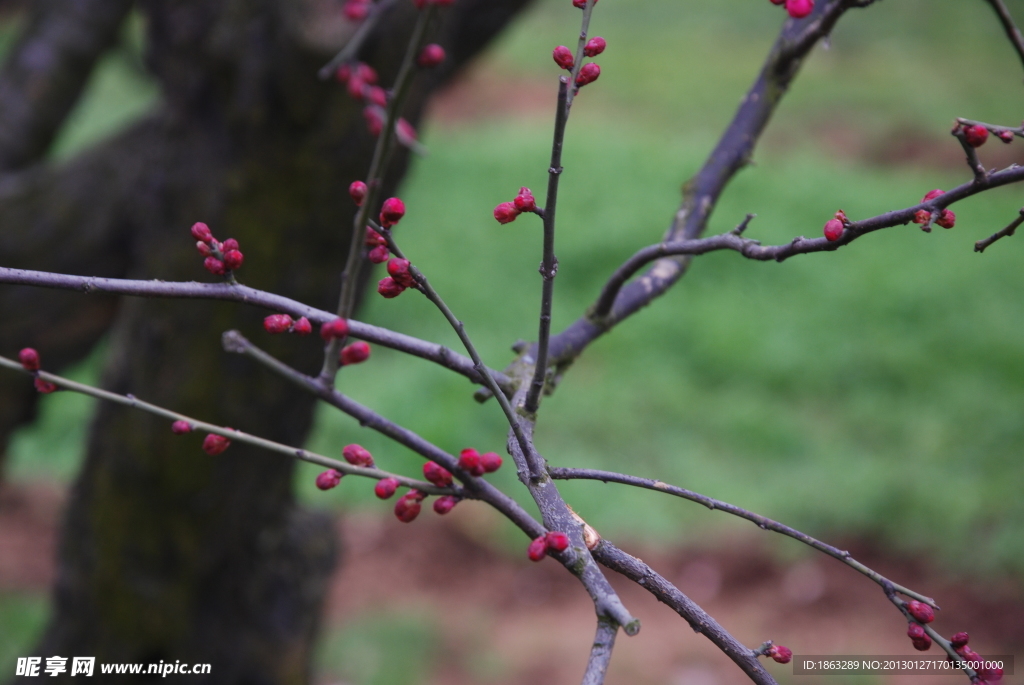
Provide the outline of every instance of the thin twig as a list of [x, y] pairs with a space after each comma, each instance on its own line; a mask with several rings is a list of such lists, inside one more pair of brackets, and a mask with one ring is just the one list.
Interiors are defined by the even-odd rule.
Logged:
[[318, 77], [322, 80], [329, 80], [340, 66], [354, 59], [364, 43], [385, 13], [392, 7], [397, 4], [397, 0], [381, 0], [371, 6], [368, 14], [361, 22], [356, 31], [341, 50], [325, 65], [318, 72]]
[[1003, 229], [985, 239], [977, 241], [974, 248], [975, 252], [981, 253], [993, 243], [1005, 237], [1013, 236], [1016, 230], [1024, 221], [1024, 207], [1019, 212], [1020, 216]]
[[429, 483], [374, 468], [359, 467], [302, 449], [292, 447], [233, 429], [210, 424], [138, 399], [131, 395], [121, 395], [70, 380], [44, 371], [28, 372], [16, 361], [0, 356], [0, 366], [40, 378], [67, 390], [143, 411], [170, 421], [186, 421], [192, 430], [219, 435], [236, 442], [245, 443], [300, 460], [334, 469], [342, 473], [378, 480], [385, 478], [395, 478], [402, 484], [429, 494], [473, 497], [461, 487], [440, 488]]
[[1012, 45], [1016, 51], [1023, 64], [1024, 64], [1024, 38], [1015, 24], [1011, 15], [1002, 0], [986, 0], [996, 13]]
[[[305, 317], [315, 323], [323, 323], [337, 318], [336, 314], [311, 307], [289, 298], [245, 286], [219, 283], [175, 282], [88, 277], [0, 267], [0, 283], [72, 290], [84, 293], [108, 293], [142, 297], [222, 300], [248, 304], [297, 317]], [[484, 379], [470, 359], [444, 346], [379, 327], [349, 319], [349, 331], [351, 336], [436, 363], [466, 377], [474, 383], [484, 383]], [[511, 379], [503, 373], [488, 369], [489, 373], [505, 394], [511, 395], [514, 390]]]
[[656, 480], [637, 477], [613, 472], [589, 469], [552, 468], [548, 470], [554, 480], [577, 480], [582, 479], [616, 483], [639, 487], [669, 494], [701, 504], [712, 510], [722, 511], [755, 523], [759, 528], [779, 533], [797, 540], [842, 562], [871, 579], [885, 589], [891, 589], [904, 595], [938, 608], [933, 599], [920, 594], [890, 581], [880, 574], [852, 558], [848, 551], [838, 549], [797, 530], [768, 518], [722, 501], [679, 487]]
[[967, 141], [963, 126], [958, 125], [951, 132], [953, 136], [957, 138], [964, 151], [968, 165], [974, 175], [975, 183], [982, 183], [985, 179], [987, 175], [987, 171], [980, 161], [976, 148], [970, 145]]
[[585, 673], [581, 685], [603, 685], [612, 654], [618, 630], [618, 625], [604, 617], [598, 617], [596, 633]]

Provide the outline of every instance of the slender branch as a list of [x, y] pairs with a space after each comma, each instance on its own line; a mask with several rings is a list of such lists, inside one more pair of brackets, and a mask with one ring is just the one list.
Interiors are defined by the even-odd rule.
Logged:
[[593, 551], [594, 558], [600, 563], [634, 581], [676, 612], [688, 623], [693, 630], [705, 636], [732, 660], [756, 685], [778, 685], [758, 660], [753, 651], [738, 641], [713, 618], [672, 584], [640, 560], [622, 551], [606, 540], [602, 540]]
[[302, 449], [292, 447], [233, 429], [210, 424], [138, 399], [131, 395], [121, 395], [70, 380], [44, 371], [32, 372], [26, 371], [19, 362], [0, 356], [0, 366], [40, 378], [67, 390], [143, 411], [170, 421], [186, 421], [192, 430], [224, 436], [234, 442], [245, 443], [300, 460], [331, 468], [343, 473], [379, 480], [386, 478], [395, 478], [402, 484], [429, 494], [444, 495], [456, 495], [460, 497], [474, 497], [470, 493], [459, 487], [440, 488], [429, 483], [374, 468], [359, 467]]
[[[362, 248], [370, 209], [377, 206], [379, 195], [395, 138], [395, 126], [409, 90], [415, 67], [415, 59], [422, 45], [430, 19], [434, 16], [436, 5], [432, 3], [420, 10], [388, 102], [385, 118], [375, 148], [366, 180], [367, 193], [354, 217], [348, 256], [341, 278], [342, 283], [337, 312], [339, 317], [348, 319], [354, 311], [358, 286], [362, 272], [367, 264]], [[338, 369], [338, 352], [343, 340], [333, 340], [325, 346], [324, 360], [320, 375], [321, 382], [332, 386]]]
[[[143, 297], [205, 299], [239, 302], [299, 317], [303, 316], [315, 323], [323, 323], [335, 319], [336, 314], [311, 307], [286, 297], [240, 285], [221, 283], [175, 282], [88, 277], [0, 267], [0, 283], [73, 290], [85, 293], [109, 293]], [[471, 360], [444, 346], [354, 320], [349, 320], [350, 335], [354, 337], [434, 362], [466, 377], [474, 383], [483, 383], [484, 379]], [[492, 377], [505, 394], [511, 395], [514, 390], [511, 379], [500, 371], [488, 370]]]
[[361, 22], [358, 28], [342, 49], [325, 65], [318, 72], [318, 77], [322, 80], [329, 80], [340, 66], [354, 59], [371, 33], [385, 13], [397, 4], [397, 0], [382, 0], [372, 4], [367, 15]]
[[[575, 97], [579, 90], [579, 87], [575, 85], [577, 77], [583, 65], [584, 51], [588, 37], [590, 19], [596, 4], [598, 0], [587, 0], [583, 8], [583, 13], [581, 23], [581, 27], [573, 68], [570, 73], [570, 81], [571, 87], [564, 105], [566, 118]], [[559, 106], [563, 106], [560, 101]]]
[[1007, 35], [1007, 36], [1022, 62], [1024, 64], [1024, 38], [1014, 22], [1007, 8], [1002, 0], [986, 0], [996, 13]]
[[[535, 413], [539, 405], [539, 398], [544, 387], [547, 374], [547, 365], [552, 313], [554, 280], [557, 274], [558, 264], [554, 249], [557, 198], [560, 178], [562, 171], [561, 160], [568, 114], [567, 96], [568, 90], [568, 79], [564, 76], [560, 78], [547, 194], [543, 218], [543, 259], [540, 269], [543, 281], [542, 288], [542, 297], [539, 321], [539, 332], [534, 374], [524, 405], [525, 410], [530, 413]], [[585, 13], [590, 13], [592, 2], [588, 2]]]
[[852, 558], [849, 552], [827, 544], [797, 530], [768, 518], [722, 501], [679, 487], [655, 480], [606, 471], [587, 469], [551, 468], [549, 472], [554, 480], [597, 480], [634, 486], [669, 494], [701, 504], [712, 510], [722, 511], [755, 523], [759, 528], [783, 534], [837, 559], [871, 579], [886, 590], [891, 590], [938, 608], [933, 599], [920, 594], [890, 581], [880, 574]]
[[587, 667], [581, 685], [603, 685], [612, 654], [618, 630], [618, 625], [604, 617], [598, 617], [596, 633], [592, 647]]
[[993, 243], [1005, 237], [1013, 236], [1016, 230], [1024, 221], [1024, 208], [1018, 211], [1020, 216], [1003, 229], [985, 239], [977, 241], [974, 248], [975, 252], [981, 253]]
[[961, 145], [966, 157], [966, 161], [974, 176], [976, 183], [982, 183], [987, 175], [987, 171], [980, 161], [976, 148], [970, 145], [967, 141], [963, 126], [957, 125], [951, 132]]

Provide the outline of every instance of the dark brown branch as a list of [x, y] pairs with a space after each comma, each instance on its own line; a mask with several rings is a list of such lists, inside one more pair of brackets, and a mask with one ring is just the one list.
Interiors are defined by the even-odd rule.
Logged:
[[982, 240], [977, 241], [974, 248], [975, 252], [981, 253], [993, 243], [1005, 237], [1013, 236], [1016, 230], [1024, 221], [1024, 207], [1019, 212], [1020, 216], [1003, 229], [989, 237]]
[[79, 97], [97, 60], [116, 40], [119, 27], [133, 4], [132, 0], [60, 0], [32, 3], [27, 27], [17, 46], [9, 54], [0, 73], [0, 170], [6, 171], [25, 167], [44, 155]]
[[597, 621], [597, 628], [589, 659], [587, 668], [582, 681], [582, 685], [603, 685], [612, 654], [618, 630], [617, 624], [600, 616]]
[[679, 487], [667, 484], [661, 481], [643, 478], [612, 472], [588, 469], [551, 468], [549, 471], [553, 479], [570, 480], [580, 479], [597, 480], [634, 486], [674, 495], [703, 505], [712, 510], [719, 510], [750, 521], [763, 530], [769, 530], [788, 536], [841, 561], [879, 584], [887, 593], [892, 590], [936, 607], [934, 600], [890, 581], [883, 576], [852, 558], [848, 551], [838, 549], [797, 530], [768, 518], [716, 499]]
[[[303, 316], [316, 323], [322, 323], [337, 318], [335, 314], [308, 306], [289, 298], [240, 285], [231, 285], [223, 283], [174, 282], [86, 277], [0, 267], [0, 283], [27, 285], [57, 289], [76, 290], [85, 293], [110, 293], [143, 297], [226, 300], [253, 305], [298, 317]], [[354, 337], [431, 361], [467, 377], [474, 383], [484, 383], [483, 379], [471, 360], [444, 346], [354, 320], [349, 320], [350, 335]], [[491, 370], [491, 375], [506, 394], [512, 394], [511, 380], [504, 374]]]
[[996, 13], [1012, 45], [1023, 63], [1024, 63], [1024, 38], [1014, 22], [1007, 8], [1002, 0], [986, 0]]
[[676, 612], [688, 623], [693, 630], [705, 636], [731, 659], [756, 685], [777, 685], [776, 681], [762, 666], [752, 651], [737, 640], [700, 607], [668, 581], [640, 560], [622, 551], [606, 540], [602, 540], [593, 552], [594, 557], [600, 563], [634, 581]]

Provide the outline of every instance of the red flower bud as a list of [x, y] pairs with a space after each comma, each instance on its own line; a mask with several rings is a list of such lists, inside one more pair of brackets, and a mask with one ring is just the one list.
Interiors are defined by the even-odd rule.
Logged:
[[353, 77], [361, 80], [368, 84], [376, 84], [378, 80], [378, 75], [376, 71], [366, 63], [359, 63], [356, 67], [355, 72]]
[[806, 17], [813, 11], [814, 5], [814, 0], [787, 0], [786, 4], [786, 8], [789, 14], [792, 18], [799, 19]]
[[227, 270], [237, 270], [243, 264], [244, 256], [239, 250], [230, 250], [224, 253], [224, 258], [223, 263]]
[[331, 469], [319, 474], [316, 479], [316, 487], [323, 491], [329, 490], [337, 486], [341, 481], [343, 474], [337, 470]]
[[436, 499], [433, 504], [433, 508], [436, 513], [440, 515], [444, 515], [450, 512], [458, 502], [458, 498], [450, 495], [446, 495]]
[[958, 649], [963, 647], [969, 643], [969, 637], [968, 633], [962, 631], [957, 633], [950, 638], [951, 645], [954, 649]]
[[367, 185], [362, 181], [358, 180], [352, 182], [349, 187], [349, 194], [356, 206], [361, 206], [368, 191]]
[[417, 134], [415, 129], [405, 118], [399, 118], [395, 127], [396, 136], [400, 143], [407, 147], [412, 147], [416, 144], [417, 138]]
[[452, 484], [452, 474], [441, 466], [433, 461], [428, 461], [423, 466], [423, 473], [426, 480], [431, 483], [439, 487], [447, 487]]
[[357, 444], [351, 444], [343, 447], [343, 458], [349, 463], [356, 466], [360, 466], [368, 468], [373, 468], [375, 464], [371, 453], [365, 448]]
[[387, 267], [388, 274], [397, 282], [405, 287], [412, 287], [416, 284], [410, 269], [410, 263], [407, 259], [393, 258], [388, 262]]
[[925, 651], [929, 650], [932, 644], [932, 640], [929, 636], [925, 635], [924, 637], [915, 639], [912, 640], [912, 644], [915, 649], [919, 651]]
[[173, 434], [179, 435], [188, 433], [192, 431], [192, 427], [187, 421], [181, 420], [177, 420], [172, 423], [171, 429]]
[[312, 331], [312, 325], [306, 317], [301, 317], [296, 321], [295, 321], [292, 328], [292, 332], [298, 335], [303, 336], [310, 334]]
[[382, 263], [388, 260], [390, 256], [389, 248], [385, 245], [378, 245], [370, 250], [367, 254], [367, 257], [371, 263], [378, 264]]
[[38, 371], [40, 368], [40, 357], [37, 351], [32, 348], [23, 348], [18, 355], [19, 361], [24, 369], [28, 371]]
[[587, 42], [584, 48], [584, 54], [588, 57], [594, 57], [604, 52], [607, 45], [606, 40], [601, 37], [594, 37]]
[[226, 271], [225, 263], [211, 256], [205, 259], [203, 265], [211, 274], [218, 275], [224, 275]]
[[351, 75], [351, 67], [348, 63], [340, 65], [335, 73], [335, 77], [338, 82], [344, 84], [350, 79]]
[[515, 220], [520, 213], [513, 202], [505, 202], [496, 206], [493, 213], [496, 220], [502, 224], [506, 224]]
[[956, 217], [954, 212], [945, 208], [941, 213], [940, 218], [935, 222], [940, 226], [947, 229], [952, 229], [955, 225]]
[[197, 222], [192, 226], [191, 231], [192, 236], [197, 240], [207, 243], [211, 242], [213, 239], [212, 232], [206, 224], [201, 222]]
[[601, 73], [601, 68], [595, 63], [591, 62], [584, 65], [580, 70], [577, 76], [576, 81], [577, 87], [582, 87], [597, 80]]
[[364, 94], [367, 101], [382, 108], [386, 107], [388, 99], [386, 91], [382, 88], [378, 86], [372, 86], [365, 90]]
[[371, 351], [369, 344], [363, 341], [359, 341], [343, 348], [339, 354], [339, 363], [343, 366], [357, 364], [364, 362], [370, 357]]
[[917, 623], [912, 622], [908, 623], [907, 634], [912, 640], [920, 639], [927, 636], [926, 632], [923, 627]]
[[528, 557], [531, 561], [538, 562], [544, 559], [547, 552], [547, 543], [546, 536], [542, 535], [532, 541], [528, 547]]
[[571, 70], [574, 66], [574, 56], [571, 50], [565, 46], [558, 46], [553, 51], [553, 58], [556, 64], [561, 68], [565, 70]]
[[231, 443], [230, 439], [220, 435], [214, 434], [207, 434], [203, 441], [202, 448], [208, 455], [215, 456], [221, 454], [229, 447]]
[[375, 494], [378, 498], [386, 500], [393, 496], [400, 484], [396, 478], [392, 477], [387, 477], [377, 482], [374, 489]]
[[340, 339], [344, 338], [348, 335], [349, 329], [346, 319], [336, 318], [321, 325], [320, 334], [325, 341], [330, 341], [334, 339]]
[[920, 601], [913, 600], [905, 604], [907, 612], [917, 621], [924, 624], [934, 621], [934, 613], [932, 607]]
[[427, 68], [432, 68], [441, 64], [445, 58], [445, 51], [442, 46], [432, 43], [423, 47], [418, 57], [417, 62], [420, 67]]
[[931, 216], [931, 212], [924, 210], [918, 210], [914, 215], [913, 222], [917, 224], [925, 224], [929, 222]]
[[501, 456], [494, 452], [488, 452], [481, 455], [481, 463], [486, 473], [492, 473], [498, 470], [501, 466], [503, 462]]
[[288, 314], [275, 314], [267, 316], [264, 320], [263, 325], [267, 333], [278, 334], [286, 332], [293, 326], [293, 320]]
[[386, 246], [386, 239], [375, 230], [368, 226], [366, 229], [364, 243], [366, 247]]
[[844, 228], [842, 221], [835, 219], [830, 219], [824, 226], [824, 234], [827, 239], [832, 242], [839, 240], [843, 234]]
[[399, 222], [405, 214], [406, 209], [403, 201], [396, 197], [389, 198], [383, 203], [380, 215], [380, 223], [382, 227], [389, 228]]
[[[586, 0], [573, 0], [573, 6], [577, 8], [584, 9], [586, 5]], [[597, 0], [594, 0], [594, 5], [597, 5]]]
[[369, 10], [369, 4], [361, 0], [350, 0], [344, 5], [343, 12], [345, 17], [351, 21], [361, 21], [367, 17]]
[[391, 277], [386, 277], [378, 282], [378, 293], [384, 297], [390, 299], [399, 296], [406, 288], [400, 284]]
[[513, 202], [515, 209], [521, 212], [533, 212], [536, 208], [536, 202], [531, 190], [525, 187], [522, 187]]
[[197, 251], [204, 257], [208, 257], [212, 255], [212, 252], [209, 245], [202, 241], [197, 241], [196, 244]]
[[394, 508], [394, 512], [396, 516], [400, 521], [408, 523], [414, 520], [419, 514], [421, 510], [421, 506], [420, 502], [405, 495], [398, 499]]
[[841, 210], [837, 210], [833, 218], [840, 221], [845, 225], [849, 222], [848, 218], [844, 210], [840, 209]]
[[923, 197], [922, 202], [928, 202], [946, 193], [940, 189], [935, 189], [930, 191]]
[[38, 377], [34, 378], [34, 386], [37, 391], [42, 394], [49, 394], [54, 392], [58, 389], [55, 384]]
[[1014, 135], [1011, 131], [1005, 130], [1000, 131], [995, 134], [1005, 143], [1010, 143], [1013, 141]]
[[239, 244], [237, 240], [233, 238], [228, 238], [221, 244], [220, 248], [222, 252], [226, 252], [232, 250], [239, 250]]
[[792, 650], [782, 645], [774, 645], [767, 650], [766, 655], [782, 665], [790, 662], [792, 658]]
[[548, 549], [558, 552], [562, 552], [568, 548], [570, 543], [568, 536], [564, 533], [556, 531], [546, 533], [545, 539]]
[[989, 132], [985, 126], [979, 125], [964, 127], [964, 140], [972, 147], [977, 148], [983, 145], [988, 140]]
[[379, 136], [383, 129], [384, 119], [382, 114], [380, 108], [373, 106], [369, 106], [363, 109], [363, 114], [368, 130], [372, 136]]
[[461, 451], [458, 463], [462, 469], [474, 476], [482, 476], [485, 472], [481, 457], [477, 450], [472, 448], [468, 448]]

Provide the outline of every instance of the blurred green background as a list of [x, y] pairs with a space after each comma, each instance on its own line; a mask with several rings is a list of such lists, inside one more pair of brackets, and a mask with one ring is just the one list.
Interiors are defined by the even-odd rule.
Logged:
[[[899, 554], [925, 553], [954, 573], [1024, 576], [1024, 420], [1024, 276], [1017, 238], [1000, 242], [979, 256], [972, 243], [1006, 225], [1024, 203], [1021, 187], [1010, 187], [959, 203], [956, 229], [923, 234], [912, 225], [874, 234], [839, 252], [801, 257], [780, 265], [749, 262], [732, 253], [701, 256], [678, 287], [591, 347], [544, 406], [536, 440], [554, 465], [601, 467], [656, 477], [735, 503], [833, 540], [870, 539]], [[1024, 111], [1024, 72], [986, 3], [957, 0], [902, 0], [848, 13], [826, 46], [815, 49], [748, 169], [728, 188], [710, 230], [727, 231], [749, 211], [758, 215], [747, 235], [772, 244], [817, 232], [838, 207], [856, 220], [916, 203], [931, 188], [948, 188], [970, 178], [949, 126], [956, 115], [1013, 126]], [[601, 78], [576, 100], [566, 146], [560, 212], [554, 329], [560, 330], [586, 310], [609, 272], [635, 249], [658, 240], [677, 206], [680, 185], [699, 168], [759, 68], [785, 14], [766, 0], [605, 0], [593, 15], [592, 32], [608, 39]], [[526, 184], [543, 197], [557, 74], [549, 51], [573, 40], [579, 16], [566, 0], [542, 0], [508, 32], [441, 107], [422, 133], [431, 154], [416, 162], [402, 192], [409, 209], [398, 239], [446, 298], [493, 367], [503, 368], [517, 339], [535, 339], [539, 294], [540, 222], [531, 216], [499, 227], [490, 212]], [[469, 445], [502, 452], [506, 433], [498, 406], [472, 402], [472, 386], [430, 364], [377, 348], [370, 363], [346, 371], [340, 385], [352, 396], [452, 451]], [[694, 544], [721, 530], [750, 527], [685, 502], [597, 482], [565, 485], [570, 504], [611, 538]], [[105, 60], [54, 153], [64, 158], [144, 113], [158, 95], [138, 64], [140, 26], [132, 25], [122, 50]], [[69, 482], [78, 466], [91, 404], [62, 394], [44, 399], [41, 419], [12, 442], [9, 478]], [[333, 456], [349, 441], [365, 444], [385, 467], [417, 474], [421, 460], [325, 407], [307, 447]], [[458, 348], [458, 341], [424, 299], [411, 292], [393, 301], [371, 296], [360, 316], [367, 321]], [[317, 506], [390, 512], [365, 483], [349, 478], [327, 495], [312, 488], [316, 468], [302, 466], [297, 485], [301, 497]], [[0, 651], [0, 665], [26, 645], [46, 615], [43, 598], [0, 597], [0, 634], [26, 636]], [[1024, 157], [993, 139], [980, 153], [990, 166]], [[95, 380], [99, 354], [71, 375]], [[492, 479], [508, 491], [518, 490], [511, 468]], [[522, 552], [519, 532], [504, 531], [513, 553]], [[1024, 1], [1008, 0], [1011, 11], [1024, 21]]]

